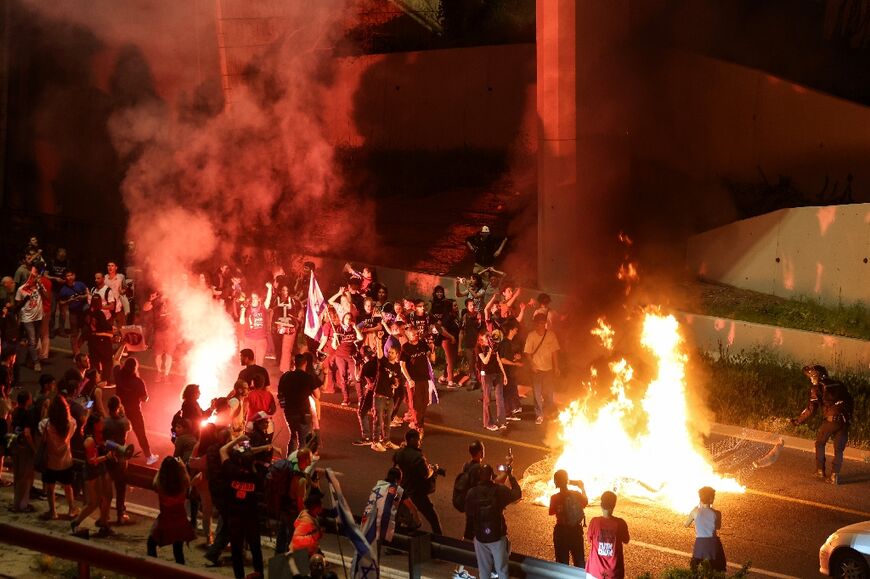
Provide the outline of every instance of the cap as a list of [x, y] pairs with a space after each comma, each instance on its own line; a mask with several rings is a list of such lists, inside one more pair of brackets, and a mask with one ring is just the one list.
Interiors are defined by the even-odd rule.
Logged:
[[489, 226], [484, 225], [481, 229], [481, 232], [484, 233], [490, 233], [490, 229]]
[[267, 420], [270, 418], [268, 414], [264, 411], [259, 411], [253, 418], [252, 422], [259, 422], [257, 421]]

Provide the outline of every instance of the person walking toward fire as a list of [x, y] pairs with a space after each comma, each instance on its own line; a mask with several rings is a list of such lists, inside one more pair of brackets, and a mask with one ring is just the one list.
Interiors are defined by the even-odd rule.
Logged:
[[[815, 444], [816, 456], [816, 467], [815, 476], [833, 485], [839, 484], [839, 478], [845, 448], [847, 444], [849, 428], [853, 411], [853, 398], [842, 383], [829, 377], [825, 367], [817, 365], [803, 367], [802, 371], [810, 379], [811, 385], [808, 405], [798, 417], [791, 419], [792, 424], [797, 425], [805, 423], [821, 407], [823, 421], [818, 430]], [[830, 476], [826, 477], [825, 470], [825, 446], [832, 437], [834, 442], [834, 455]]]

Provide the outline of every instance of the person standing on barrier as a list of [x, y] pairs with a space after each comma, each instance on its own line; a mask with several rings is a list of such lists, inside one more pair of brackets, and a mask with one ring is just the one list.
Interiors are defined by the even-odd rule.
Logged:
[[507, 527], [503, 512], [509, 504], [519, 501], [522, 497], [521, 487], [513, 475], [510, 464], [504, 466], [508, 486], [496, 484], [493, 466], [485, 463], [478, 468], [478, 483], [467, 493], [465, 510], [474, 532], [474, 546], [480, 578], [491, 577], [494, 572], [499, 579], [509, 579], [509, 564], [510, 545], [507, 535]]
[[600, 501], [602, 516], [593, 518], [589, 524], [588, 531], [588, 537], [590, 544], [590, 554], [586, 569], [587, 577], [598, 579], [624, 579], [625, 575], [624, 565], [623, 544], [629, 543], [630, 537], [629, 531], [626, 521], [613, 515], [617, 500], [617, 496], [613, 492], [607, 491], [602, 494]]
[[[583, 538], [583, 527], [585, 523], [585, 516], [584, 509], [589, 504], [582, 481], [569, 481], [568, 472], [561, 468], [554, 475], [554, 485], [560, 490], [550, 500], [549, 514], [556, 517], [556, 522], [553, 533], [553, 539], [556, 561], [566, 565], [571, 564], [572, 557], [574, 567], [585, 567], [585, 558]], [[572, 490], [568, 488], [569, 483], [577, 486], [581, 491]]]
[[429, 496], [431, 488], [433, 473], [438, 468], [433, 468], [428, 462], [420, 448], [420, 433], [412, 429], [406, 432], [404, 446], [396, 452], [393, 458], [393, 463], [401, 469], [406, 493], [419, 512], [430, 524], [433, 534], [443, 535], [439, 517]]
[[[799, 417], [791, 419], [792, 424], [797, 425], [805, 423], [821, 407], [823, 420], [818, 431], [815, 444], [816, 458], [816, 469], [815, 476], [833, 485], [839, 484], [839, 476], [847, 443], [854, 402], [851, 395], [842, 383], [829, 377], [825, 367], [818, 365], [803, 367], [803, 373], [811, 380], [810, 396], [809, 403]], [[825, 471], [825, 448], [830, 438], [834, 440], [834, 455], [830, 476], [826, 478]]]

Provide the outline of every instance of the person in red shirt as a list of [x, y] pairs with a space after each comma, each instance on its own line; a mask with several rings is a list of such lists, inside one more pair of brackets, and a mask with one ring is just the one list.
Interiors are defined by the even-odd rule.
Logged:
[[[588, 499], [585, 493], [585, 488], [582, 481], [569, 481], [567, 470], [561, 469], [554, 474], [554, 484], [560, 491], [551, 497], [550, 502], [549, 514], [556, 517], [556, 522], [553, 533], [553, 538], [556, 562], [564, 564], [570, 564], [570, 558], [573, 557], [573, 565], [577, 567], [585, 567], [585, 559], [583, 539], [583, 526], [585, 522], [585, 515], [584, 510], [588, 503]], [[582, 492], [568, 489], [569, 483], [581, 488]]]
[[623, 548], [623, 544], [627, 544], [630, 539], [629, 530], [627, 524], [623, 519], [612, 516], [617, 500], [616, 494], [607, 491], [602, 494], [600, 502], [603, 516], [593, 518], [588, 527], [588, 537], [590, 544], [589, 560], [586, 569], [587, 577], [598, 579], [625, 579]]

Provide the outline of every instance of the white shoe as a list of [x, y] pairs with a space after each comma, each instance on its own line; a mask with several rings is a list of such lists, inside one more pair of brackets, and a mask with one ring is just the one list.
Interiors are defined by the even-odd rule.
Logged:
[[379, 442], [373, 442], [371, 445], [371, 449], [378, 452], [386, 452], [386, 449], [384, 445]]
[[455, 571], [453, 575], [453, 579], [477, 579], [466, 570], [462, 569], [462, 570]]
[[157, 454], [152, 454], [147, 458], [146, 463], [149, 467], [150, 466], [154, 464], [158, 461], [159, 457]]
[[499, 430], [499, 427], [498, 426], [494, 424], [489, 424], [491, 425], [487, 425], [485, 428], [490, 431], [495, 431]]

